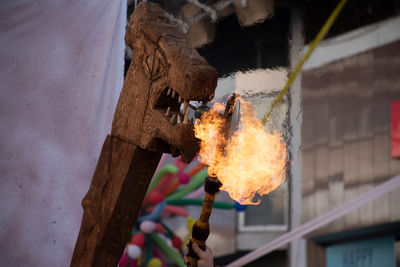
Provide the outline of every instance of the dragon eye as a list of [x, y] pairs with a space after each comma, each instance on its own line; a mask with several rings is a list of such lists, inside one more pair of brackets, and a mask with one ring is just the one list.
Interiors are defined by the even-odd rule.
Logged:
[[164, 56], [162, 52], [161, 53], [159, 49], [156, 49], [155, 53], [146, 57], [145, 58], [143, 62], [144, 69], [151, 80], [155, 80], [165, 75], [167, 70], [166, 66], [167, 66], [165, 57]]

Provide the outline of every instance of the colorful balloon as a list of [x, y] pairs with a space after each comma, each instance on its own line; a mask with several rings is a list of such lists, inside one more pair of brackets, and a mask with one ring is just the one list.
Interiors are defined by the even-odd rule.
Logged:
[[[176, 205], [193, 205], [202, 206], [203, 204], [203, 199], [173, 199], [166, 202], [169, 204]], [[213, 204], [214, 209], [215, 208], [222, 209], [232, 209], [236, 207], [233, 204], [224, 202], [219, 202], [215, 201]], [[168, 207], [170, 205], [167, 205], [167, 206]]]
[[178, 171], [183, 171], [186, 167], [188, 164], [184, 162], [183, 162], [181, 157], [180, 157], [174, 161], [174, 165], [180, 170]]
[[184, 248], [184, 246], [188, 243], [190, 236], [191, 238], [193, 226], [195, 224], [196, 220], [193, 218], [189, 216], [187, 218], [187, 222], [186, 226], [187, 226], [188, 233], [186, 237], [182, 243], [183, 243], [182, 248]]
[[144, 233], [149, 233], [153, 232], [156, 228], [156, 223], [150, 220], [145, 220], [140, 223], [140, 230]]
[[179, 255], [169, 246], [161, 239], [159, 235], [153, 232], [150, 235], [153, 240], [164, 253], [164, 254], [169, 256], [179, 267], [186, 267], [181, 256]]
[[190, 179], [189, 175], [183, 172], [179, 172], [178, 175], [178, 179], [180, 184], [188, 184], [190, 180]]
[[177, 180], [177, 174], [168, 173], [164, 175], [162, 180], [155, 186], [153, 190], [156, 190], [162, 192], [164, 195], [165, 197], [165, 191], [167, 187], [168, 189], [170, 185]]
[[208, 172], [207, 169], [206, 169], [199, 172], [195, 175], [192, 178], [189, 184], [183, 188], [175, 192], [166, 198], [168, 200], [172, 199], [176, 199], [181, 198], [186, 195], [200, 187], [200, 186], [204, 184], [204, 181], [207, 176], [208, 176]]
[[153, 257], [153, 248], [154, 246], [152, 238], [147, 233], [146, 237], [145, 254], [144, 252], [143, 266], [148, 266], [148, 264]]
[[138, 233], [134, 235], [131, 240], [131, 244], [138, 245], [136, 246], [143, 247], [145, 244], [145, 235], [142, 233]]
[[173, 247], [179, 249], [182, 245], [182, 241], [179, 237], [175, 236], [173, 236], [172, 241], [171, 239]]
[[126, 252], [128, 256], [132, 259], [136, 259], [140, 257], [141, 253], [141, 248], [136, 245], [130, 244], [127, 247], [127, 248]]
[[163, 255], [162, 254], [159, 250], [157, 246], [153, 246], [153, 255], [161, 260], [162, 264], [162, 267], [167, 267], [167, 265]]
[[149, 201], [153, 204], [157, 204], [161, 203], [164, 199], [164, 195], [159, 191], [153, 190], [155, 191], [150, 192], [149, 195]]
[[154, 208], [151, 213], [140, 217], [137, 220], [139, 223], [143, 221], [148, 220], [154, 221], [157, 220], [164, 209], [166, 205], [166, 203], [167, 202], [163, 201]]
[[[183, 208], [178, 206], [168, 205], [167, 204], [163, 210], [164, 213], [168, 213], [184, 217], [186, 217], [188, 216], [188, 212]], [[156, 208], [152, 207], [146, 210], [150, 212], [152, 212], [153, 213], [155, 209]]]
[[148, 262], [147, 267], [162, 267], [162, 261], [158, 258], [153, 258]]
[[170, 173], [176, 173], [180, 170], [177, 167], [171, 164], [167, 164], [160, 168], [160, 169], [154, 176], [148, 188], [148, 192], [152, 191], [154, 187], [155, 187], [165, 174]]
[[155, 231], [158, 233], [163, 234], [166, 232], [166, 231], [162, 224], [158, 223], [157, 223]]
[[119, 266], [127, 266], [129, 261], [129, 259], [128, 255], [124, 253], [120, 259], [119, 264]]
[[[189, 175], [190, 179], [193, 179], [198, 172], [205, 167], [207, 166], [202, 164], [203, 163], [198, 163], [197, 165], [190, 170], [187, 174]], [[175, 181], [165, 190], [164, 195], [164, 196], [168, 196], [174, 192], [180, 185], [179, 181]]]
[[[143, 215], [137, 219], [137, 223], [132, 230], [132, 238], [120, 260], [119, 265], [134, 267], [140, 266], [153, 267], [168, 267], [164, 258], [166, 256], [172, 259], [179, 267], [186, 267], [182, 259], [182, 251], [191, 235], [192, 227], [196, 220], [188, 216], [188, 212], [183, 205], [202, 205], [203, 202], [201, 198], [204, 194], [203, 183], [208, 174], [203, 164], [199, 163], [187, 173], [182, 171], [188, 166], [179, 158], [172, 164], [165, 165], [161, 167], [152, 180], [142, 205]], [[187, 223], [188, 235], [184, 242], [161, 220], [165, 217], [169, 217], [172, 215], [182, 216], [187, 218]], [[237, 203], [234, 204], [221, 202], [214, 202], [214, 207], [228, 209], [236, 208], [239, 211], [247, 208]]]

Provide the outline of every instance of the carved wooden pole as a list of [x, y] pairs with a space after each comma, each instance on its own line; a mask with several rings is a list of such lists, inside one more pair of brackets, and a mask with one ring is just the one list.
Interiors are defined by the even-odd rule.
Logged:
[[[125, 40], [133, 49], [132, 62], [127, 74], [114, 116], [111, 135], [106, 137], [89, 190], [82, 201], [84, 212], [80, 231], [70, 266], [117, 266], [119, 259], [130, 236], [130, 231], [136, 220], [147, 188], [160, 159], [162, 153], [170, 153], [175, 156], [181, 155], [184, 161], [190, 162], [198, 150], [198, 140], [194, 137], [193, 124], [188, 117], [189, 113], [188, 106], [190, 100], [207, 101], [212, 98], [217, 82], [217, 73], [195, 50], [187, 45], [181, 33], [169, 23], [160, 7], [156, 4], [140, 3], [132, 16], [126, 32]], [[181, 103], [185, 104], [184, 109], [180, 111]]]

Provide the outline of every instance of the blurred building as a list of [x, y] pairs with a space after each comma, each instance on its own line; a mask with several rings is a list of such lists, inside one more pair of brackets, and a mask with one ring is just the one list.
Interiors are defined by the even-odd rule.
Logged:
[[[330, 210], [335, 207], [352, 199], [400, 173], [400, 162], [398, 158], [391, 158], [391, 102], [400, 100], [400, 17], [394, 17], [338, 35], [323, 42], [303, 72], [301, 97], [303, 109], [302, 134], [302, 221], [305, 222]], [[395, 253], [399, 264], [400, 253], [399, 247], [400, 227], [400, 188], [352, 212], [307, 236], [307, 266], [379, 266], [393, 266]]]
[[[239, 214], [230, 211], [214, 212], [211, 221], [211, 234], [209, 242], [216, 255], [216, 263], [224, 265], [252, 250], [347, 201], [400, 173], [400, 161], [391, 157], [391, 103], [400, 98], [400, 1], [379, 0], [371, 1], [349, 0], [330, 32], [304, 67], [303, 71], [280, 106], [272, 114], [273, 123], [285, 137], [288, 144], [291, 165], [287, 173], [287, 181], [276, 191], [263, 197], [261, 205], [249, 207], [245, 213]], [[212, 1], [177, 0], [173, 1], [151, 1], [159, 3], [170, 17], [186, 35], [188, 40], [217, 70], [220, 76], [216, 93], [217, 100], [235, 91], [254, 104], [258, 116], [262, 117], [271, 102], [285, 83], [289, 73], [339, 1], [334, 0], [324, 1], [286, 1], [282, 0]], [[246, 266], [365, 266], [396, 266], [384, 264], [399, 264], [400, 210], [400, 189], [396, 189], [389, 194], [311, 233], [300, 240], [296, 240], [276, 251], [268, 254]], [[132, 12], [137, 1], [130, 1], [128, 8], [128, 16]], [[220, 198], [229, 199], [227, 195], [221, 194]]]

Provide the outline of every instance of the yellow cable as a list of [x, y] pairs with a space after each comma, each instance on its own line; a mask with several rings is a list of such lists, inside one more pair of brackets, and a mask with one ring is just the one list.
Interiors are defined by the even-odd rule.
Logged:
[[341, 0], [340, 2], [329, 17], [313, 41], [310, 43], [308, 51], [304, 54], [292, 72], [291, 72], [285, 85], [278, 95], [273, 101], [268, 112], [265, 113], [262, 120], [264, 126], [269, 117], [274, 107], [280, 103], [283, 99], [283, 96], [288, 92], [290, 87], [296, 79], [297, 74], [301, 71], [304, 64], [308, 59], [314, 50], [320, 42], [326, 35], [344, 6], [348, 0]]
[[188, 216], [187, 219], [187, 225], [188, 233], [186, 237], [182, 243], [182, 248], [184, 249], [188, 242], [190, 237], [191, 237], [192, 233], [192, 229], [194, 224], [196, 221], [196, 219], [191, 218], [193, 217]]

